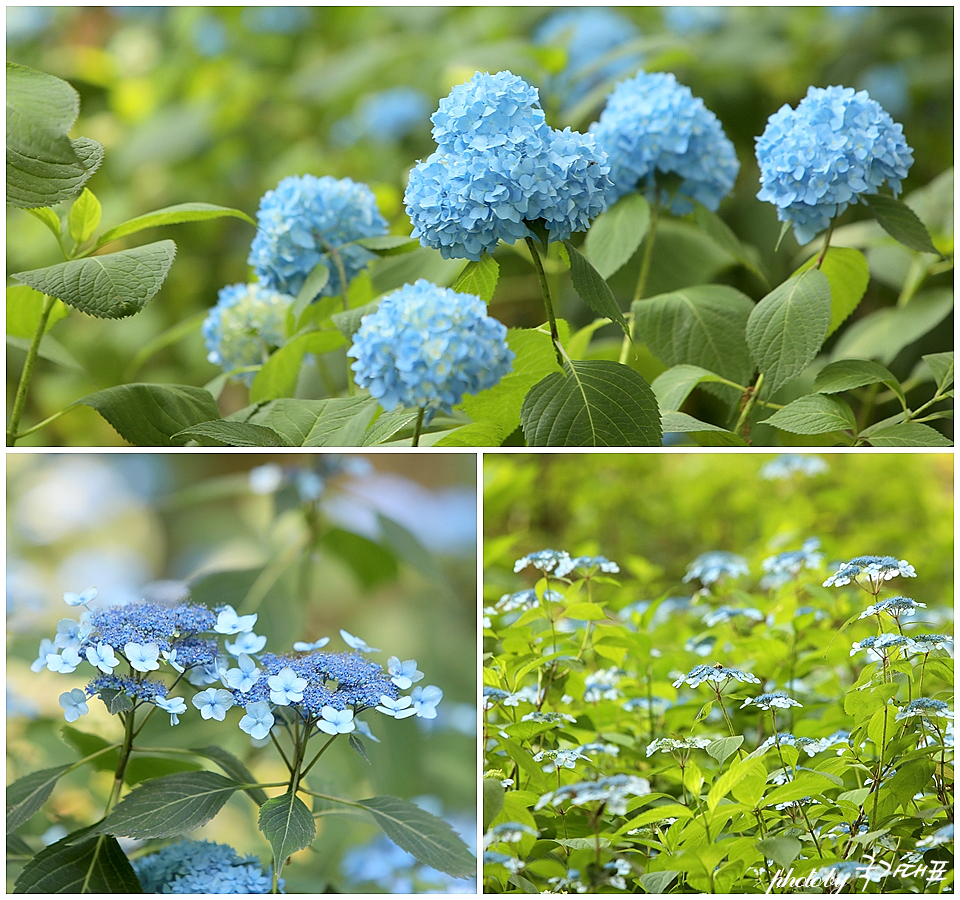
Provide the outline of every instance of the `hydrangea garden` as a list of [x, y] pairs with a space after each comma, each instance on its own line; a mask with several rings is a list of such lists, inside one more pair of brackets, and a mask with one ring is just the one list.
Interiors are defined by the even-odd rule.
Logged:
[[[576, 446], [745, 445], [949, 446], [953, 396], [952, 289], [952, 8], [522, 8], [353, 9], [251, 7], [21, 13], [13, 26], [7, 73], [10, 345], [8, 443], [165, 446]], [[141, 242], [140, 232], [176, 226], [176, 237]]]
[[954, 892], [953, 553], [952, 456], [698, 456], [486, 456], [483, 686], [484, 889], [486, 893], [744, 893], [947, 894]]

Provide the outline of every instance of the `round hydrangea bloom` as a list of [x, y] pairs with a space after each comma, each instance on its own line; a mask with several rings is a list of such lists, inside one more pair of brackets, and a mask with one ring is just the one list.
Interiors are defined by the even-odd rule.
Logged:
[[455, 87], [432, 117], [438, 150], [412, 169], [404, 200], [414, 228], [411, 236], [420, 238], [422, 245], [439, 249], [443, 257], [479, 260], [483, 252], [492, 253], [500, 239], [511, 244], [532, 234], [527, 224], [540, 220], [553, 240], [562, 240], [583, 229], [604, 209], [609, 185], [606, 156], [592, 136], [550, 128], [538, 103], [538, 91], [507, 71], [493, 75], [478, 72], [469, 83]]
[[[286, 338], [286, 316], [294, 299], [254, 283], [225, 286], [219, 291], [217, 304], [208, 313], [201, 330], [208, 352], [208, 360], [227, 371], [264, 364], [273, 350], [282, 345]], [[250, 385], [255, 377], [255, 372], [245, 372], [233, 377]]]
[[792, 223], [798, 243], [808, 243], [851, 203], [857, 203], [863, 195], [875, 194], [886, 181], [896, 197], [913, 161], [913, 152], [904, 139], [902, 126], [894, 122], [888, 113], [864, 91], [856, 92], [851, 88], [832, 86], [827, 88], [810, 88], [795, 110], [786, 104], [770, 117], [764, 132], [756, 141], [756, 154], [760, 169], [762, 188], [757, 196], [776, 205], [779, 221]]
[[371, 252], [351, 242], [362, 238], [387, 235], [388, 227], [369, 188], [348, 178], [338, 180], [330, 176], [318, 177], [308, 174], [283, 178], [274, 190], [267, 191], [261, 200], [257, 215], [258, 229], [252, 244], [248, 260], [260, 282], [273, 290], [296, 296], [303, 286], [305, 279], [318, 263], [324, 263], [330, 271], [329, 280], [317, 296], [334, 296], [343, 292], [338, 267], [329, 252], [330, 248], [336, 249], [348, 283], [375, 257]]
[[438, 410], [449, 413], [465, 394], [475, 394], [497, 384], [503, 376], [511, 371], [514, 354], [505, 343], [506, 327], [486, 314], [486, 306], [478, 296], [454, 292], [421, 279], [384, 297], [375, 313], [364, 316], [347, 355], [357, 358], [352, 365], [358, 386], [367, 388], [387, 411], [399, 406], [424, 409], [427, 423]]
[[[212, 842], [182, 839], [157, 851], [130, 861], [145, 893], [198, 894], [265, 894], [271, 892], [271, 876], [269, 868], [265, 871], [259, 859], [254, 856], [241, 857], [232, 847]], [[278, 880], [282, 893], [283, 878]]]
[[[673, 213], [682, 214], [692, 210], [690, 199], [698, 201], [711, 210], [715, 210], [734, 185], [739, 169], [734, 146], [726, 136], [718, 119], [688, 87], [679, 84], [673, 74], [640, 72], [632, 78], [617, 84], [599, 120], [590, 129], [608, 155], [614, 189], [609, 199], [610, 203], [638, 189], [652, 200], [665, 174], [680, 177], [681, 183], [670, 204]], [[666, 203], [670, 195], [661, 189], [660, 201]]]

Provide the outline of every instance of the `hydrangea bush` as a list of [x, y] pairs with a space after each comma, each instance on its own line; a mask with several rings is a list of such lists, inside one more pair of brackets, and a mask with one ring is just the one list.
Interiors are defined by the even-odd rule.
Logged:
[[[951, 172], [926, 185], [916, 182], [912, 134], [892, 116], [906, 107], [878, 82], [876, 96], [838, 81], [810, 85], [738, 113], [736, 88], [717, 88], [706, 101], [686, 81], [699, 75], [691, 46], [709, 52], [746, 27], [739, 14], [663, 14], [653, 36], [623, 12], [586, 8], [550, 13], [531, 25], [513, 70], [445, 71], [431, 100], [411, 84], [359, 92], [354, 113], [334, 122], [330, 140], [345, 156], [339, 169], [361, 169], [366, 152], [399, 170], [363, 181], [328, 173], [338, 168], [325, 153], [299, 149], [267, 168], [286, 175], [265, 183], [248, 252], [248, 300], [227, 315], [222, 297], [202, 326], [210, 362], [224, 370], [205, 384], [123, 383], [80, 397], [132, 444], [259, 446], [317, 445], [568, 446], [750, 445], [948, 446], [953, 384], [952, 346], [914, 344], [948, 316], [952, 249]], [[245, 213], [186, 203], [133, 219], [96, 237], [100, 203], [86, 185], [101, 155], [91, 141], [67, 138], [68, 123], [40, 98], [57, 98], [75, 114], [76, 98], [66, 82], [14, 65], [7, 83], [17, 111], [8, 130], [8, 200], [39, 217], [55, 235], [66, 262], [18, 272], [11, 298], [26, 359], [12, 404], [7, 442], [16, 443], [47, 423], [21, 424], [46, 330], [71, 307], [93, 315], [122, 318], [138, 312], [159, 289], [174, 256], [169, 242], [101, 255], [104, 245], [148, 226]], [[513, 369], [494, 364], [488, 377], [465, 385], [461, 366], [437, 365], [430, 351], [351, 362], [351, 348], [390, 340], [397, 318], [376, 309], [421, 282], [478, 298], [504, 326]], [[143, 347], [143, 360], [196, 332], [186, 322]], [[58, 136], [57, 165], [43, 157], [40, 133]], [[291, 81], [309, 94], [314, 77], [301, 73]], [[278, 294], [291, 299], [283, 317], [275, 299]], [[838, 33], [849, 25], [833, 16], [828, 27]], [[458, 325], [450, 323], [448, 341], [459, 344]], [[402, 381], [403, 392], [376, 393]]]

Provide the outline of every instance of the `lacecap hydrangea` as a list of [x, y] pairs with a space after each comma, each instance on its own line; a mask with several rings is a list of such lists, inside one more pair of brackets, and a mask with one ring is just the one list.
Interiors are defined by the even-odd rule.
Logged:
[[368, 389], [386, 411], [399, 406], [424, 409], [426, 423], [439, 411], [448, 413], [466, 394], [475, 394], [497, 384], [503, 376], [511, 371], [514, 354], [506, 344], [506, 328], [494, 318], [487, 316], [485, 303], [477, 296], [455, 292], [421, 279], [385, 296], [374, 313], [364, 316], [347, 355], [357, 359], [352, 365], [358, 385]]
[[762, 188], [756, 196], [777, 206], [778, 220], [792, 224], [797, 241], [804, 245], [824, 229], [852, 203], [858, 203], [864, 195], [876, 194], [885, 181], [896, 197], [913, 162], [913, 151], [906, 143], [901, 126], [866, 92], [838, 86], [824, 88], [811, 87], [795, 109], [786, 104], [770, 117], [763, 133], [755, 142]]
[[360, 239], [387, 235], [388, 228], [370, 188], [347, 177], [339, 180], [329, 176], [319, 177], [307, 174], [283, 178], [275, 189], [267, 191], [262, 198], [257, 215], [258, 229], [251, 246], [248, 261], [260, 282], [268, 288], [295, 296], [299, 293], [307, 277], [319, 262], [329, 269], [329, 280], [317, 296], [336, 296], [347, 289], [341, 282], [339, 260], [348, 283], [374, 259], [373, 253], [354, 242]]
[[[256, 856], [242, 856], [230, 846], [213, 842], [182, 839], [159, 850], [131, 860], [132, 866], [140, 882], [144, 893], [195, 894], [266, 894], [271, 892], [271, 868], [265, 869]], [[284, 881], [281, 877], [277, 882], [282, 894]]]
[[480, 259], [483, 253], [492, 253], [500, 240], [510, 244], [533, 235], [528, 224], [540, 221], [551, 241], [563, 240], [584, 229], [605, 208], [609, 182], [606, 156], [593, 137], [568, 130], [553, 130], [546, 122], [536, 89], [508, 71], [493, 74], [477, 72], [470, 81], [452, 89], [431, 118], [438, 150], [412, 169], [403, 201], [414, 227], [412, 234], [424, 245], [438, 249], [445, 258]]
[[[228, 285], [219, 291], [217, 304], [211, 309], [200, 328], [208, 353], [208, 361], [223, 368], [225, 372], [261, 365], [266, 362], [272, 352], [286, 341], [286, 318], [294, 299], [257, 283]], [[251, 384], [255, 376], [255, 371], [234, 374], [235, 379]]]
[[[672, 73], [641, 73], [618, 84], [610, 95], [599, 120], [589, 128], [608, 156], [613, 187], [608, 199], [611, 204], [628, 193], [640, 191], [651, 200], [657, 197], [675, 213], [682, 214], [693, 210], [692, 199], [715, 211], [724, 197], [731, 191], [739, 171], [739, 164], [733, 144], [726, 136], [718, 119], [688, 87], [679, 83]], [[681, 180], [673, 197], [664, 187], [667, 174]]]

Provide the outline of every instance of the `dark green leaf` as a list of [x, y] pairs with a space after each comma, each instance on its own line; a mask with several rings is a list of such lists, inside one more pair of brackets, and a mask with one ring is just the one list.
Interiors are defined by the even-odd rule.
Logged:
[[322, 262], [318, 262], [308, 274], [296, 298], [291, 311], [295, 322], [299, 320], [302, 314], [313, 301], [317, 299], [320, 293], [327, 284], [330, 276], [330, 269]]
[[298, 377], [305, 354], [323, 354], [345, 345], [345, 339], [340, 331], [313, 331], [296, 337], [274, 352], [256, 375], [250, 390], [250, 401], [254, 403], [284, 397], [292, 397], [295, 391]]
[[655, 397], [649, 385], [635, 370], [615, 362], [602, 360], [568, 362], [564, 372], [551, 374], [534, 386], [527, 395], [521, 411], [522, 427], [529, 446], [659, 446], [662, 440], [660, 416]]
[[8, 835], [6, 843], [6, 856], [8, 863], [13, 860], [24, 861], [32, 859], [35, 854], [34, 849], [21, 837], [17, 835]]
[[371, 764], [364, 744], [362, 740], [354, 734], [351, 733], [348, 738], [348, 745], [369, 765]]
[[401, 560], [424, 577], [439, 581], [443, 580], [444, 574], [436, 559], [406, 527], [378, 511], [376, 516], [382, 542], [391, 548]]
[[174, 437], [184, 443], [192, 439], [202, 446], [261, 447], [278, 447], [291, 446], [283, 437], [271, 428], [260, 425], [222, 420], [203, 422], [177, 433]]
[[175, 836], [195, 829], [213, 818], [239, 786], [237, 782], [214, 773], [201, 771], [166, 776], [149, 781], [128, 794], [97, 829], [102, 833], [143, 839]]
[[[86, 376], [87, 374], [83, 367], [53, 336], [48, 334], [44, 337], [39, 350], [39, 356], [63, 367], [68, 370], [76, 372]], [[6, 340], [7, 346], [26, 353], [31, 343], [28, 339], [8, 335]]]
[[[695, 201], [695, 219], [700, 229], [719, 247], [726, 252], [758, 278], [769, 291], [768, 279], [757, 263], [724, 220], [700, 203]], [[755, 248], [750, 249], [755, 252]]]
[[[869, 267], [865, 256], [858, 249], [830, 246], [819, 270], [826, 276], [830, 286], [831, 300], [831, 317], [827, 335], [831, 335], [849, 316], [858, 306], [867, 288], [870, 276]], [[814, 267], [818, 256], [813, 256], [793, 274], [798, 275]]]
[[173, 438], [186, 428], [219, 418], [220, 414], [213, 397], [204, 389], [182, 385], [140, 384], [134, 383], [109, 388], [87, 396], [75, 402], [93, 407], [128, 442], [136, 446], [180, 446], [182, 442]]
[[[192, 748], [190, 752], [204, 757], [214, 762], [228, 775], [238, 782], [243, 783], [256, 783], [256, 780], [244, 764], [234, 755], [218, 746], [212, 746], [201, 748]], [[245, 792], [259, 805], [267, 801], [267, 796], [263, 789], [258, 787], [245, 788]], [[258, 574], [262, 570], [253, 570]], [[209, 603], [210, 607], [217, 603]]]
[[68, 230], [70, 235], [77, 245], [81, 244], [90, 238], [99, 224], [102, 210], [100, 202], [88, 188], [84, 188], [80, 195], [73, 203], [67, 218]]
[[906, 402], [899, 382], [884, 366], [870, 360], [842, 359], [828, 365], [818, 373], [814, 381], [814, 390], [826, 394], [837, 393], [866, 385], [878, 383], [887, 385], [900, 399], [904, 406]]
[[241, 210], [199, 202], [177, 204], [147, 213], [125, 222], [103, 233], [97, 240], [96, 249], [112, 241], [143, 230], [154, 227], [227, 217], [238, 218], [256, 226], [256, 222]]
[[830, 433], [834, 431], [855, 430], [856, 424], [854, 415], [848, 404], [838, 398], [821, 394], [810, 394], [799, 398], [778, 411], [764, 422], [790, 433], [810, 435]]
[[702, 446], [746, 446], [746, 442], [741, 436], [719, 426], [703, 422], [687, 414], [673, 411], [667, 411], [662, 414], [662, 427], [664, 434], [671, 433], [688, 433]]
[[381, 796], [359, 801], [373, 816], [378, 824], [389, 838], [400, 847], [410, 853], [420, 862], [454, 877], [465, 878], [474, 875], [477, 869], [477, 861], [466, 845], [447, 823], [407, 801], [392, 796]]
[[293, 853], [308, 846], [314, 839], [316, 832], [315, 822], [309, 809], [296, 795], [288, 791], [283, 795], [269, 799], [260, 808], [258, 826], [273, 848], [274, 862], [279, 876], [286, 859]]
[[948, 390], [954, 382], [954, 351], [941, 353], [929, 354], [922, 357], [933, 373], [938, 389], [942, 392]]
[[625, 318], [609, 286], [601, 275], [586, 258], [566, 240], [564, 244], [569, 254], [571, 276], [574, 287], [578, 294], [595, 313], [619, 324], [625, 333], [629, 335], [629, 328]]
[[678, 410], [694, 388], [701, 382], [721, 382], [725, 380], [720, 376], [701, 367], [689, 365], [678, 365], [672, 367], [659, 375], [654, 381], [651, 386], [662, 412]]
[[933, 243], [925, 226], [909, 206], [890, 196], [877, 194], [873, 195], [865, 195], [861, 197], [866, 203], [877, 221], [885, 231], [902, 244], [914, 250], [940, 255]]
[[502, 808], [504, 803], [505, 791], [500, 779], [492, 778], [483, 778], [483, 831], [487, 830]]
[[359, 414], [367, 412], [372, 414], [377, 402], [368, 396], [358, 396], [323, 400], [301, 400], [285, 398], [273, 400], [254, 408], [249, 408], [231, 416], [227, 421], [245, 421], [264, 426], [276, 431], [289, 446], [307, 447], [328, 446], [344, 446], [339, 441], [341, 430], [349, 426], [350, 421]]
[[57, 297], [80, 311], [101, 318], [124, 318], [138, 313], [159, 290], [173, 262], [176, 250], [175, 244], [168, 240], [104, 255], [73, 260], [40, 269], [14, 273], [13, 277], [43, 293]]
[[747, 322], [754, 308], [754, 302], [741, 292], [725, 285], [700, 285], [634, 302], [632, 309], [634, 318], [633, 339], [644, 344], [667, 366], [694, 365], [718, 374], [736, 383], [745, 385], [752, 378], [755, 368], [745, 337]]
[[103, 834], [72, 842], [70, 836], [41, 850], [24, 868], [14, 887], [16, 893], [69, 894], [89, 893], [98, 894], [140, 894], [142, 890], [138, 879], [128, 859], [113, 836]]
[[34, 815], [48, 798], [57, 782], [70, 768], [69, 765], [40, 770], [26, 775], [7, 787], [6, 791], [7, 821], [7, 833], [14, 831]]
[[818, 270], [810, 270], [781, 284], [759, 302], [750, 315], [746, 329], [746, 338], [753, 358], [764, 377], [766, 390], [772, 393], [798, 376], [817, 354], [825, 340], [830, 322], [830, 287], [826, 276]]
[[914, 422], [897, 423], [882, 428], [865, 430], [861, 437], [869, 441], [870, 445], [876, 447], [950, 447], [954, 444], [942, 434], [926, 424]]
[[132, 786], [152, 778], [190, 771], [201, 771], [203, 767], [198, 764], [187, 760], [158, 757], [135, 756], [129, 760], [124, 773], [124, 782]]
[[105, 688], [100, 692], [100, 696], [109, 713], [115, 715], [121, 712], [127, 712], [133, 709], [133, 703], [131, 698], [125, 691]]
[[495, 259], [485, 252], [479, 261], [469, 261], [452, 286], [455, 291], [478, 296], [486, 302], [490, 303], [495, 292], [499, 276], [499, 266]]
[[650, 206], [642, 194], [634, 192], [624, 196], [595, 219], [588, 230], [583, 247], [586, 256], [604, 280], [609, 278], [627, 262], [639, 247], [648, 229], [650, 218]]

